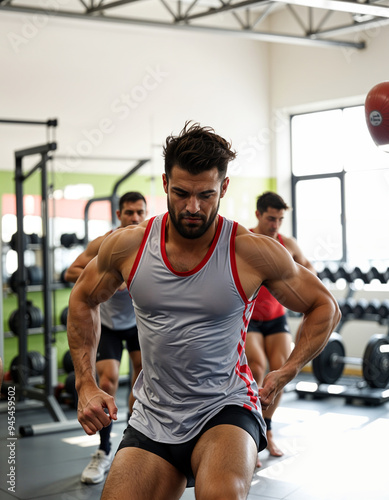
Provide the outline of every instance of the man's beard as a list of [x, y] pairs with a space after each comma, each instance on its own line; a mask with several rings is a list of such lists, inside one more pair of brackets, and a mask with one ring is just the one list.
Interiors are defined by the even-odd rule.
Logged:
[[218, 213], [220, 202], [220, 198], [216, 208], [211, 214], [207, 221], [204, 215], [198, 215], [194, 216], [198, 219], [201, 219], [202, 223], [200, 226], [196, 220], [196, 224], [183, 224], [182, 219], [189, 217], [194, 215], [188, 212], [182, 213], [178, 215], [178, 219], [172, 209], [168, 199], [167, 201], [169, 216], [172, 223], [175, 228], [180, 235], [185, 238], [190, 239], [195, 239], [199, 238], [204, 235], [209, 228], [213, 223]]

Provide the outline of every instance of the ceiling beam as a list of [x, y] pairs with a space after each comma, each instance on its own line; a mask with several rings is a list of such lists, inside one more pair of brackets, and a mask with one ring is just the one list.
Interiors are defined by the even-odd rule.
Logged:
[[276, 43], [284, 43], [317, 47], [346, 47], [360, 49], [364, 49], [366, 44], [362, 41], [351, 41], [328, 39], [321, 39], [315, 34], [308, 36], [301, 36], [279, 33], [263, 32], [246, 29], [233, 29], [185, 24], [154, 21], [146, 19], [138, 19], [123, 17], [103, 16], [99, 16], [62, 10], [52, 10], [34, 7], [12, 6], [4, 6], [0, 4], [0, 11], [6, 11], [16, 13], [51, 15], [55, 17], [83, 20], [89, 20], [124, 24], [142, 27], [187, 31], [220, 35], [232, 36], [265, 42]]

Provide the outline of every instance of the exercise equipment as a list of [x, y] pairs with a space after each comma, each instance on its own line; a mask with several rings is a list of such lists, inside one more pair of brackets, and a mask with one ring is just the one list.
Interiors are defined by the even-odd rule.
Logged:
[[64, 354], [62, 362], [65, 372], [69, 374], [69, 373], [74, 372], [74, 367], [71, 355], [70, 350], [67, 350]]
[[389, 301], [388, 299], [384, 299], [386, 300], [382, 301], [377, 311], [378, 316], [382, 319], [381, 320], [389, 318]]
[[[42, 312], [39, 308], [33, 305], [32, 301], [27, 301], [27, 305], [25, 319], [25, 326], [27, 329], [34, 328], [38, 328], [42, 326], [44, 320]], [[14, 335], [19, 335], [21, 330], [19, 311], [15, 309], [11, 314], [8, 321], [10, 329]]]
[[373, 140], [377, 146], [385, 146], [389, 145], [389, 81], [385, 81], [374, 86], [367, 94], [365, 102], [365, 116], [368, 129]]
[[43, 269], [38, 266], [27, 266], [26, 269], [26, 274], [27, 274], [25, 282], [19, 283], [18, 279], [19, 273], [18, 275], [18, 270], [16, 271], [10, 276], [9, 285], [13, 292], [17, 293], [18, 288], [21, 284], [26, 286], [43, 285]]
[[65, 381], [65, 391], [68, 396], [70, 399], [70, 404], [75, 408], [77, 408], [78, 400], [78, 395], [75, 386], [75, 375], [74, 371], [73, 371], [68, 374], [68, 375]]
[[366, 313], [368, 305], [368, 301], [362, 298], [357, 300], [351, 297], [344, 299], [340, 299], [338, 302], [339, 307], [343, 317], [351, 316], [352, 314], [352, 319], [362, 319]]
[[378, 313], [378, 311], [381, 305], [381, 301], [377, 299], [373, 299], [369, 301], [365, 311], [367, 315], [377, 315]]
[[66, 281], [65, 276], [67, 269], [66, 267], [65, 270], [64, 268], [60, 275], [60, 282], [65, 284], [69, 284], [67, 280]]
[[388, 385], [389, 379], [389, 338], [386, 336], [377, 334], [370, 339], [366, 347], [363, 359], [363, 377], [370, 387], [384, 388]]
[[[10, 367], [10, 371], [12, 380], [16, 383], [20, 382], [20, 381], [23, 376], [27, 378], [39, 376], [43, 375], [46, 364], [44, 356], [40, 352], [36, 351], [31, 351], [27, 353], [27, 365], [20, 366], [19, 361], [19, 356], [16, 356], [12, 361]], [[21, 370], [24, 372], [21, 378]]]
[[[23, 249], [24, 231], [24, 182], [38, 171], [40, 175], [39, 181], [41, 200], [41, 212], [42, 230], [41, 234], [42, 266], [42, 278], [41, 285], [43, 294], [43, 335], [45, 364], [42, 387], [35, 387], [28, 378], [26, 368], [28, 364], [27, 341], [27, 327], [25, 319], [28, 307], [27, 294], [27, 285], [32, 278], [35, 284], [38, 275], [25, 267], [25, 252], [21, 251], [17, 253], [17, 271], [15, 279], [15, 290], [18, 302], [18, 319], [20, 327], [18, 338], [18, 358], [17, 365], [18, 381], [15, 388], [20, 402], [29, 398], [43, 402], [53, 418], [60, 424], [67, 420], [63, 411], [54, 396], [55, 379], [57, 370], [56, 361], [56, 351], [53, 347], [55, 340], [54, 334], [52, 298], [53, 286], [51, 259], [49, 212], [50, 201], [49, 196], [47, 163], [51, 158], [52, 153], [58, 147], [54, 141], [46, 144], [21, 150], [15, 152], [15, 175], [16, 215], [17, 226], [16, 237], [16, 243], [17, 248]], [[39, 161], [27, 171], [23, 168], [24, 158], [39, 155]], [[56, 120], [50, 123], [51, 127], [57, 125]]]
[[61, 324], [65, 326], [65, 327], [67, 326], [68, 308], [69, 307], [65, 307], [62, 311], [60, 317]]
[[65, 247], [66, 248], [71, 248], [71, 247], [84, 244], [84, 239], [82, 238], [78, 238], [76, 234], [77, 233], [65, 233], [61, 235], [60, 240], [61, 245]]
[[369, 386], [373, 388], [385, 388], [389, 381], [389, 337], [379, 334], [373, 335], [370, 339], [368, 344], [364, 352], [363, 358], [347, 357], [345, 351], [342, 339], [340, 333], [334, 332], [331, 336], [325, 348], [312, 362], [313, 373], [318, 381], [325, 384], [333, 384], [339, 379], [343, 372], [345, 364], [362, 365], [363, 377]]

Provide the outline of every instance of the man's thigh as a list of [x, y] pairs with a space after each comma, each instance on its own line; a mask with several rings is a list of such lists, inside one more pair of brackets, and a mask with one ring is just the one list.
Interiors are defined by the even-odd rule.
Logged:
[[194, 449], [192, 456], [192, 466], [195, 477], [195, 486], [196, 498], [208, 498], [215, 494], [224, 499], [243, 499], [247, 497], [250, 488], [252, 477], [256, 464], [258, 449], [252, 436], [245, 430], [234, 425], [222, 424], [207, 430], [200, 438]]
[[113, 462], [106, 481], [102, 495], [101, 500], [126, 500], [130, 498], [134, 500], [178, 500], [182, 495], [186, 486], [186, 477], [181, 473], [171, 464], [159, 456], [146, 450], [138, 448], [123, 448], [118, 451]]

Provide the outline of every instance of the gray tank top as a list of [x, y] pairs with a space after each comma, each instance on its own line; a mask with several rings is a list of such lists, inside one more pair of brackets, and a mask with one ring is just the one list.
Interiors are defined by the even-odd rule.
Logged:
[[168, 260], [165, 249], [165, 232], [167, 213], [150, 220], [127, 284], [134, 303], [141, 349], [143, 369], [134, 386], [136, 401], [130, 421], [132, 426], [152, 439], [163, 443], [183, 443], [197, 435], [206, 422], [227, 405], [237, 405], [249, 409], [259, 422], [264, 436], [265, 431], [256, 384], [248, 367], [244, 349], [247, 325], [255, 302], [246, 298], [237, 274], [234, 243], [237, 224], [219, 216], [217, 231], [208, 253], [195, 269], [188, 272], [178, 272], [173, 269]]
[[127, 289], [118, 291], [107, 301], [100, 304], [100, 320], [103, 325], [113, 330], [124, 330], [132, 328], [136, 325], [136, 320], [131, 297]]

